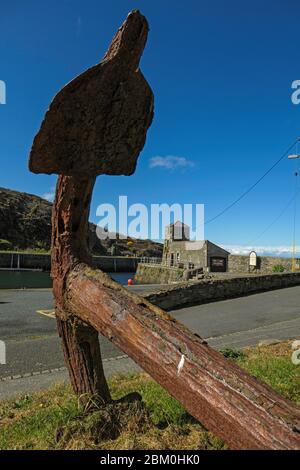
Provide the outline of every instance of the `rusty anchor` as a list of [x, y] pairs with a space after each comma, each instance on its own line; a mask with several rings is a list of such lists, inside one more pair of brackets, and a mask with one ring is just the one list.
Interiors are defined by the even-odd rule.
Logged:
[[138, 156], [144, 145], [147, 131], [153, 118], [153, 93], [139, 69], [139, 62], [145, 46], [148, 32], [147, 20], [137, 11], [132, 11], [119, 29], [102, 61], [73, 80], [60, 91], [53, 101], [32, 146], [29, 164], [30, 170], [36, 173], [59, 173], [52, 219], [52, 272], [57, 324], [72, 385], [77, 394], [97, 394], [104, 403], [112, 401], [104, 374], [98, 338], [99, 331], [134, 360], [171, 394], [181, 402], [187, 411], [234, 449], [300, 449], [300, 409], [292, 402], [283, 398], [268, 386], [251, 376], [212, 348], [165, 312], [124, 288], [100, 271], [92, 268], [87, 242], [89, 208], [96, 176], [101, 174], [116, 175], [129, 175], [134, 172]]

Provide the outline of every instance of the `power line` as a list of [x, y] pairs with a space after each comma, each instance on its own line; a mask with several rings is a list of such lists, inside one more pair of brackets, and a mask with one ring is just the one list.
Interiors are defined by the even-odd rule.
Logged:
[[249, 242], [245, 245], [250, 245], [250, 246], [264, 235], [279, 219], [283, 216], [286, 211], [295, 200], [300, 191], [300, 187], [291, 199], [290, 197], [290, 199], [278, 216], [260, 233], [257, 237], [250, 242]]
[[235, 205], [248, 194], [276, 167], [289, 153], [298, 141], [300, 139], [296, 139], [289, 147], [286, 151], [269, 169], [251, 186], [234, 201], [226, 207], [220, 212], [215, 216], [205, 222], [205, 226], [206, 225], [212, 222], [221, 216], [225, 213]]

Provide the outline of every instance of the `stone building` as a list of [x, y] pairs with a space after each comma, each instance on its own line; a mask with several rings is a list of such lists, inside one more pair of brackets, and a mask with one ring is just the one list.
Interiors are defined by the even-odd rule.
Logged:
[[190, 241], [190, 228], [181, 222], [178, 221], [173, 224], [167, 226], [165, 230], [165, 238], [163, 254], [163, 264], [171, 267], [176, 266], [190, 269], [197, 268], [203, 268], [203, 272], [226, 272], [228, 268], [228, 258], [229, 252], [209, 241], [210, 240], [194, 241]]

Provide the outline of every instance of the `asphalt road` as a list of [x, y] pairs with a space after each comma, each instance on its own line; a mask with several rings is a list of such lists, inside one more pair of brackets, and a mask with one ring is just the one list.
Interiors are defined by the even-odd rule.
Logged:
[[[7, 354], [7, 364], [0, 366], [0, 399], [17, 392], [38, 389], [60, 379], [64, 379], [66, 375], [59, 339], [56, 332], [56, 324], [53, 314], [53, 300], [51, 291], [47, 289], [37, 290], [0, 290], [0, 340], [5, 341]], [[177, 319], [206, 339], [215, 348], [233, 347], [238, 348], [256, 344], [261, 341], [300, 337], [300, 286], [261, 293], [245, 297], [216, 302], [182, 309], [171, 312]], [[137, 366], [103, 336], [100, 341], [107, 374], [137, 370]], [[141, 293], [145, 290], [149, 290], [153, 287], [133, 287]]]

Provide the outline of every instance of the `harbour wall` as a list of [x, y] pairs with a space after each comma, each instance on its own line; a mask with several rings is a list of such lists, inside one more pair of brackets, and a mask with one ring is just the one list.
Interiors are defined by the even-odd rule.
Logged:
[[196, 282], [186, 282], [165, 288], [159, 291], [151, 292], [144, 295], [147, 300], [163, 309], [168, 311], [174, 309], [232, 298], [239, 297], [265, 291], [290, 287], [300, 285], [300, 273], [277, 273], [273, 274], [252, 276], [235, 277], [220, 279], [203, 280]]
[[[29, 269], [33, 270], [40, 269], [44, 271], [50, 271], [51, 267], [51, 260], [49, 254], [22, 253], [12, 252], [0, 252], [0, 269]], [[93, 266], [98, 268], [106, 272], [135, 272], [140, 259], [135, 257], [109, 256], [93, 256]]]

